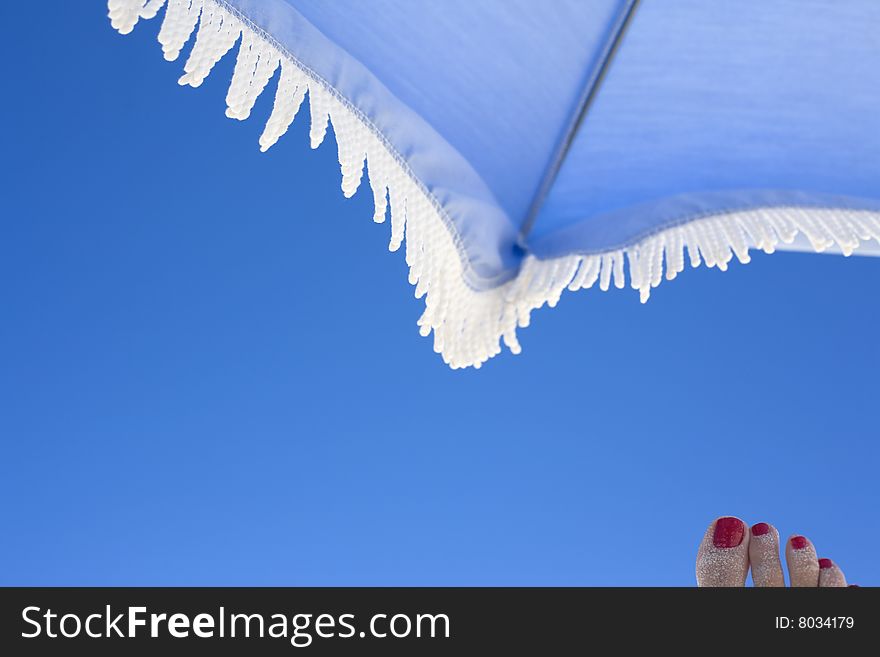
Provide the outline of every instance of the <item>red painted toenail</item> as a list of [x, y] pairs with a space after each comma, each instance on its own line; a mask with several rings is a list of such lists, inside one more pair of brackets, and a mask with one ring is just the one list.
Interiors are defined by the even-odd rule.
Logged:
[[822, 558], [818, 560], [818, 561], [820, 569], [825, 569], [833, 567], [833, 563], [832, 560], [826, 558]]
[[720, 548], [732, 548], [741, 544], [744, 534], [744, 524], [738, 518], [730, 517], [724, 517], [717, 520], [714, 531], [713, 540], [714, 546]]
[[801, 536], [793, 536], [790, 541], [791, 547], [794, 549], [803, 549], [809, 546], [809, 541], [805, 537]]
[[752, 526], [751, 531], [753, 535], [758, 536], [762, 536], [768, 534], [770, 531], [770, 527], [767, 523], [758, 523]]

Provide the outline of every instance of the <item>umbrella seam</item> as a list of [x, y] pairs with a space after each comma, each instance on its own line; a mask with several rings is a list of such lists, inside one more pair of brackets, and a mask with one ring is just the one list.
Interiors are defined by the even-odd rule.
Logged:
[[531, 231], [547, 195], [556, 179], [566, 157], [601, 86], [640, 4], [640, 0], [627, 0], [614, 25], [610, 37], [602, 49], [600, 57], [587, 80], [565, 132], [556, 147], [555, 152], [537, 189], [519, 233], [519, 245], [526, 249], [526, 239]]

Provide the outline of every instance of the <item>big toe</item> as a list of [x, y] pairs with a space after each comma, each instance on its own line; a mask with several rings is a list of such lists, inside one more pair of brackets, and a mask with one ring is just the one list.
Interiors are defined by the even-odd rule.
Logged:
[[696, 569], [697, 584], [701, 587], [744, 587], [749, 565], [749, 530], [743, 521], [735, 517], [721, 517], [712, 522], [707, 529], [698, 550]]

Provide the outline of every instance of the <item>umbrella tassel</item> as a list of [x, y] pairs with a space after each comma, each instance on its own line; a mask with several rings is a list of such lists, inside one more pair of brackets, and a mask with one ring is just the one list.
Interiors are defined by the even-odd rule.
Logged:
[[315, 83], [308, 83], [308, 90], [311, 123], [310, 128], [310, 144], [312, 149], [317, 149], [323, 141], [326, 135], [329, 119], [328, 94]]
[[618, 289], [623, 289], [625, 286], [624, 261], [624, 256], [622, 251], [617, 251], [611, 254], [613, 270], [613, 276], [614, 286]]
[[594, 284], [598, 277], [599, 273], [599, 266], [600, 258], [593, 256], [583, 256], [579, 271], [568, 288], [573, 291], [589, 288]]
[[599, 287], [601, 291], [606, 291], [609, 289], [610, 285], [612, 270], [612, 262], [610, 254], [601, 254], [600, 263], [600, 272]]
[[259, 141], [261, 151], [265, 152], [281, 138], [288, 130], [298, 112], [305, 97], [307, 87], [304, 79], [299, 76], [296, 67], [283, 58], [281, 66], [282, 70], [272, 111]]
[[739, 221], [741, 227], [749, 249], [760, 249], [766, 253], [775, 251], [776, 247], [782, 237], [777, 227], [769, 221], [763, 220], [751, 211], [743, 214]]
[[244, 120], [248, 118], [257, 98], [265, 88], [269, 80], [277, 69], [280, 62], [280, 53], [272, 46], [264, 43], [252, 33], [246, 33], [243, 37], [231, 84], [227, 96], [227, 105], [226, 116], [238, 120]]
[[829, 218], [825, 225], [840, 248], [844, 256], [850, 256], [859, 244], [859, 238], [851, 229], [845, 220], [841, 217], [834, 216]]
[[[150, 19], [154, 17], [165, 3], [165, 0], [148, 0], [139, 13], [141, 18]], [[142, 0], [140, 0], [140, 4], [144, 4]]]
[[641, 303], [646, 303], [650, 297], [651, 283], [653, 276], [653, 268], [655, 261], [655, 253], [657, 249], [657, 243], [656, 239], [649, 239], [639, 253], [639, 290]]
[[404, 236], [406, 220], [406, 197], [401, 194], [397, 185], [390, 188], [391, 222], [391, 238], [389, 244], [389, 251], [397, 251], [400, 247]]
[[191, 35], [198, 21], [203, 4], [203, 0], [168, 0], [166, 12], [158, 37], [158, 41], [162, 45], [164, 57], [168, 61], [176, 60], [182, 48]]
[[[772, 252], [775, 248], [776, 241], [773, 237], [773, 232], [774, 228], [772, 223], [762, 221], [760, 217], [754, 213], [750, 212], [743, 216], [742, 221], [750, 238], [751, 242], [754, 246], [767, 252]], [[791, 235], [793, 240], [794, 234]]]
[[338, 157], [342, 174], [342, 180], [341, 185], [344, 197], [349, 198], [355, 194], [362, 181], [366, 151], [366, 147], [357, 129], [357, 125], [353, 125], [356, 120], [351, 117], [341, 108], [331, 110], [331, 119], [336, 137], [338, 152]]
[[688, 259], [692, 268], [698, 268], [701, 263], [699, 248], [697, 244], [697, 237], [691, 225], [687, 224], [678, 229], [682, 231], [683, 239], [683, 244], [687, 247]]
[[729, 263], [732, 259], [734, 255], [724, 230], [724, 222], [717, 221], [710, 224], [710, 230], [716, 251], [716, 258], [718, 266], [721, 271], [726, 271]]
[[682, 237], [682, 231], [679, 229], [674, 229], [670, 231], [670, 243], [667, 247], [667, 263], [666, 276], [667, 280], [673, 280], [684, 268], [684, 257]]
[[108, 0], [108, 15], [111, 20], [111, 25], [123, 35], [129, 34], [140, 19], [149, 19], [154, 17], [166, 0], [149, 0], [145, 5], [144, 0]]
[[663, 272], [665, 252], [666, 242], [666, 236], [662, 233], [656, 237], [657, 245], [652, 266], [651, 287], [654, 288], [660, 285], [663, 278]]
[[108, 0], [108, 15], [111, 22], [111, 26], [121, 34], [125, 35], [130, 33], [140, 18], [143, 7], [143, 0]]
[[569, 270], [571, 257], [565, 257], [557, 260], [554, 267], [551, 270], [551, 274], [545, 284], [543, 289], [542, 300], [540, 300], [538, 308], [543, 304], [543, 299], [546, 299], [547, 307], [555, 307], [558, 303], [566, 282], [571, 279]]
[[388, 203], [388, 177], [386, 173], [388, 165], [384, 165], [380, 154], [381, 149], [381, 145], [377, 140], [373, 139], [375, 146], [371, 144], [367, 150], [367, 160], [368, 177], [374, 200], [374, 212], [373, 221], [376, 223], [383, 223], [386, 218]]
[[862, 222], [858, 216], [851, 212], [846, 212], [841, 216], [841, 220], [846, 222], [856, 237], [857, 241], [865, 241], [871, 239], [872, 236], [866, 225]]
[[784, 243], [789, 244], [794, 241], [798, 232], [797, 226], [781, 212], [775, 209], [770, 209], [767, 213], [767, 223], [776, 233]]
[[552, 289], [548, 299], [548, 306], [555, 307], [559, 301], [564, 290], [571, 281], [577, 269], [579, 260], [578, 256], [570, 256], [564, 259], [553, 282]]
[[177, 81], [181, 85], [188, 85], [194, 88], [199, 87], [215, 65], [233, 46], [241, 34], [242, 28], [240, 21], [220, 6], [212, 4], [204, 8], [196, 37], [196, 41], [184, 67], [184, 75]]
[[877, 218], [866, 216], [857, 216], [853, 213], [850, 214], [851, 221], [856, 222], [863, 230], [866, 237], [863, 239], [873, 239], [880, 243], [880, 222]]
[[744, 235], [740, 221], [733, 221], [731, 222], [721, 222], [720, 228], [727, 239], [729, 245], [738, 260], [742, 264], [747, 264], [751, 261], [748, 252], [748, 243]]
[[700, 235], [700, 250], [707, 267], [712, 268], [720, 265], [720, 254], [714, 230], [713, 219], [710, 219], [705, 222], [695, 227], [695, 231]]
[[833, 244], [833, 238], [818, 224], [813, 222], [807, 214], [798, 209], [795, 213], [794, 221], [799, 229], [807, 238], [816, 252], [824, 252], [827, 248]]

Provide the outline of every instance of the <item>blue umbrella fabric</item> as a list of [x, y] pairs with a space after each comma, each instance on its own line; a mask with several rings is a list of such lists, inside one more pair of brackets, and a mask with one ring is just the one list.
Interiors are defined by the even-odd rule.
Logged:
[[331, 124], [338, 148], [343, 194], [353, 196], [367, 174], [380, 224], [390, 214], [392, 252], [404, 245], [410, 280], [427, 307], [418, 322], [422, 335], [434, 334], [434, 348], [451, 367], [479, 366], [506, 346], [518, 353], [517, 328], [528, 326], [531, 310], [556, 304], [564, 290], [632, 286], [646, 302], [652, 289], [690, 265], [726, 268], [734, 257], [746, 264], [753, 248], [880, 254], [880, 3], [875, 0], [641, 0], [108, 0], [111, 23], [123, 35], [167, 5], [158, 38], [166, 59], [175, 60], [195, 33], [179, 83], [198, 88], [220, 58], [237, 46], [236, 64], [226, 100], [228, 117], [244, 121], [273, 77], [274, 105], [258, 144], [264, 152], [282, 137], [307, 98], [312, 148], [320, 146]]

